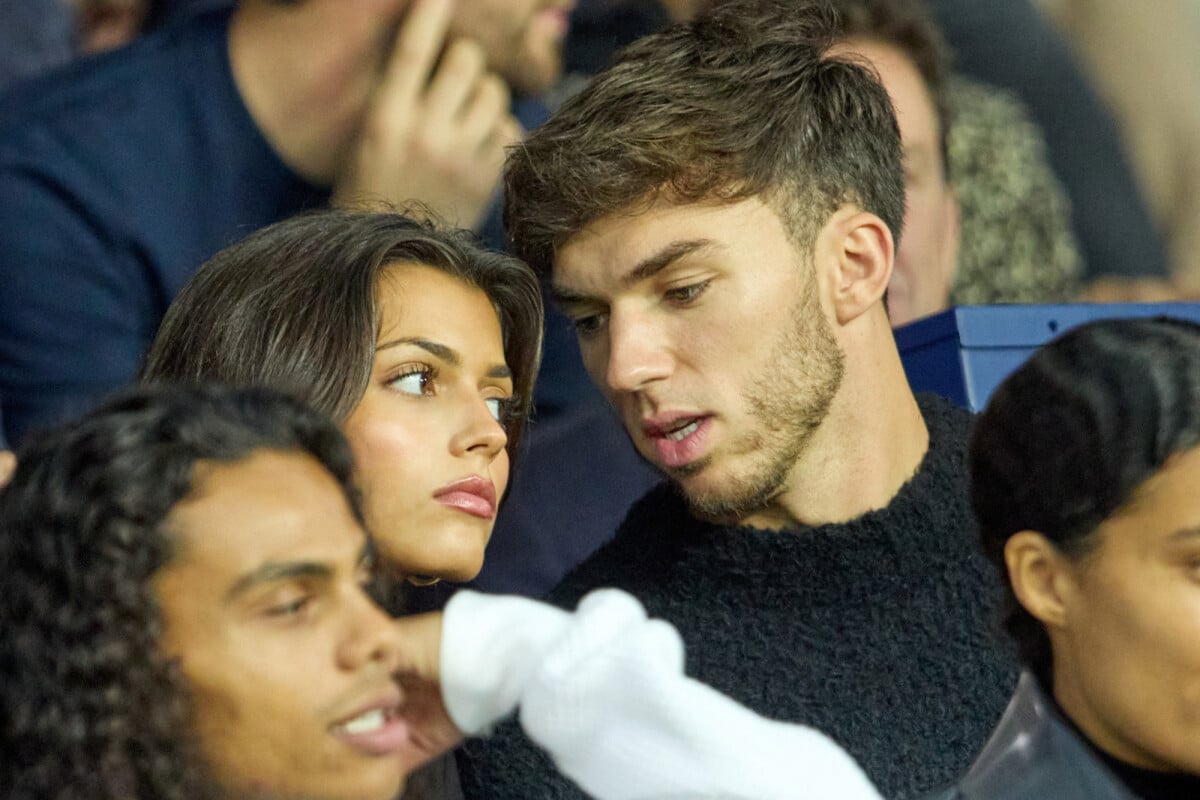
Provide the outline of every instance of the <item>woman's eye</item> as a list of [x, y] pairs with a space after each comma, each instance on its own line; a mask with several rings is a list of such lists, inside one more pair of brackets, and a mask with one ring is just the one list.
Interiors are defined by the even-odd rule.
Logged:
[[406, 394], [417, 396], [424, 396], [432, 393], [432, 387], [435, 374], [431, 368], [422, 366], [417, 368], [409, 368], [389, 381], [391, 387]]
[[506, 427], [511, 418], [516, 406], [515, 397], [502, 397], [486, 398], [485, 401], [493, 418], [504, 427]]

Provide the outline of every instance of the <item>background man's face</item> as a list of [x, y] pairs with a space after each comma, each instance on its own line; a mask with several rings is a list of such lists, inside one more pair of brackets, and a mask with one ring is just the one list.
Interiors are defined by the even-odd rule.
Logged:
[[893, 325], [898, 326], [948, 307], [957, 262], [959, 213], [956, 195], [946, 179], [940, 146], [940, 125], [932, 98], [921, 75], [911, 60], [895, 47], [874, 41], [854, 39], [837, 47], [834, 52], [859, 54], [874, 66], [893, 104], [901, 132], [905, 177], [906, 211], [888, 294], [888, 311]]
[[491, 69], [501, 75], [515, 91], [534, 93], [546, 90], [558, 80], [562, 69], [562, 42], [567, 32], [569, 15], [574, 0], [459, 0], [451, 28], [451, 34], [473, 38], [483, 46]]
[[190, 686], [196, 730], [205, 755], [219, 781], [235, 794], [340, 800], [391, 800], [404, 784], [409, 729], [391, 714], [402, 698], [392, 676], [399, 653], [393, 624], [363, 592], [365, 537], [334, 480], [312, 457], [303, 454], [260, 451], [239, 462], [200, 464], [194, 491], [172, 511], [167, 523], [178, 542], [177, 556], [154, 580], [164, 619], [163, 649], [177, 659]]
[[746, 521], [784, 490], [792, 468], [827, 412], [842, 376], [841, 352], [820, 302], [812, 265], [797, 249], [776, 212], [755, 198], [732, 204], [675, 206], [661, 201], [642, 214], [608, 216], [588, 226], [558, 251], [553, 274], [554, 291], [576, 324], [582, 355], [588, 371], [616, 409], [640, 453], [678, 482], [696, 511], [713, 516], [733, 516]]

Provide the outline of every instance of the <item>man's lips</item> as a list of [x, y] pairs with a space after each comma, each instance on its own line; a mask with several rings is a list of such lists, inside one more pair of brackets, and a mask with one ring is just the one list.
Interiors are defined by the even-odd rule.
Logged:
[[707, 415], [662, 414], [642, 422], [642, 434], [652, 442], [661, 466], [669, 469], [682, 467], [698, 459], [703, 453], [711, 428], [711, 417]]
[[435, 500], [444, 505], [484, 519], [494, 519], [496, 512], [496, 491], [491, 481], [477, 475], [473, 475], [446, 485], [434, 493]]
[[340, 740], [369, 755], [385, 755], [394, 753], [409, 743], [410, 733], [407, 723], [399, 717], [397, 711], [403, 696], [396, 687], [365, 704], [333, 726], [332, 732]]

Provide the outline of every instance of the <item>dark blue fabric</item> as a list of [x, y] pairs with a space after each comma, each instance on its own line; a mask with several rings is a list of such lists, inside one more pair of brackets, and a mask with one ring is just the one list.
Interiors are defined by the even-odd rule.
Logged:
[[1141, 194], [1114, 120], [1073, 58], [1066, 42], [1029, 0], [933, 0], [936, 15], [956, 55], [956, 67], [967, 75], [1017, 92], [1045, 133], [1050, 164], [1066, 187], [1071, 200], [1073, 224], [1083, 252], [1086, 278], [1104, 275], [1165, 276], [1168, 272], [1165, 250]]
[[29, 77], [67, 62], [74, 54], [76, 44], [74, 18], [66, 0], [0, 0], [0, 68], [0, 91]]
[[234, 85], [227, 52], [227, 9], [162, 31], [114, 53], [80, 61], [65, 69], [26, 84], [0, 101], [0, 390], [7, 430], [15, 445], [30, 429], [79, 414], [105, 393], [132, 379], [170, 301], [204, 259], [255, 229], [326, 200], [326, 192], [303, 181], [283, 164], [254, 124]]

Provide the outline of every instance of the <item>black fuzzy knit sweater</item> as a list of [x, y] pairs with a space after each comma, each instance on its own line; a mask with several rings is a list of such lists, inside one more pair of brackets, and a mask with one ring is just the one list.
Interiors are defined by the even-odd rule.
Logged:
[[[614, 539], [567, 576], [549, 599], [569, 609], [590, 589], [613, 585], [633, 593], [653, 615], [677, 625], [687, 646], [687, 673], [767, 717], [813, 725], [835, 738], [862, 766], [886, 798], [908, 798], [953, 780], [971, 763], [1004, 710], [1017, 678], [1016, 662], [993, 631], [993, 611], [998, 594], [995, 573], [978, 552], [976, 529], [968, 504], [965, 457], [970, 415], [935, 396], [920, 397], [931, 444], [920, 468], [886, 508], [845, 523], [781, 532], [717, 526], [696, 521], [670, 486], [659, 486], [634, 506]], [[490, 739], [471, 742], [458, 757], [466, 797], [492, 800], [583, 797], [509, 722]]]

